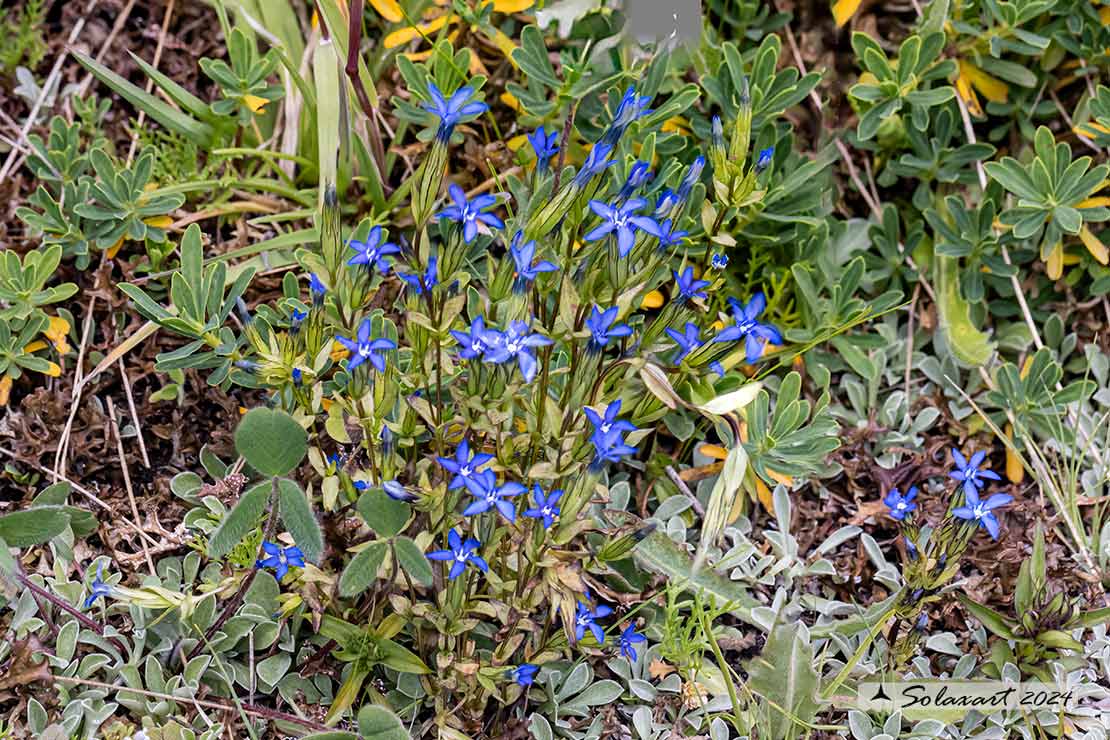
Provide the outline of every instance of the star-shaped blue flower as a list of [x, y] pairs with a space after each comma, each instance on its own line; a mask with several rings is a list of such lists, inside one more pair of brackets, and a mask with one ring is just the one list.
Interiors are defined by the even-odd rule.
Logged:
[[714, 337], [714, 342], [736, 341], [745, 338], [746, 359], [749, 364], [756, 362], [762, 354], [764, 343], [768, 342], [777, 345], [782, 345], [782, 336], [775, 327], [757, 320], [766, 307], [766, 298], [762, 292], [757, 292], [745, 306], [734, 299], [728, 299], [733, 309], [734, 325], [725, 328]]
[[696, 324], [691, 322], [687, 322], [683, 333], [671, 328], [665, 330], [669, 337], [676, 343], [678, 352], [673, 360], [676, 365], [680, 364], [684, 358], [694, 350], [701, 346], [700, 331]]
[[595, 305], [585, 323], [590, 332], [590, 338], [587, 348], [589, 352], [600, 352], [603, 347], [607, 346], [610, 340], [626, 337], [632, 334], [632, 329], [624, 324], [613, 325], [618, 315], [618, 307], [614, 306], [602, 311]]
[[520, 320], [511, 322], [504, 333], [487, 332], [487, 349], [485, 355], [486, 361], [499, 364], [515, 359], [526, 382], [530, 383], [534, 378], [538, 369], [538, 361], [532, 351], [536, 348], [552, 344], [553, 340], [540, 334], [531, 332], [528, 324]]
[[448, 549], [430, 552], [426, 554], [427, 558], [434, 561], [448, 561], [452, 563], [448, 576], [449, 580], [453, 580], [463, 573], [468, 563], [483, 572], [488, 572], [488, 563], [476, 553], [480, 545], [479, 541], [473, 538], [469, 538], [464, 541], [453, 528], [448, 535]]
[[890, 509], [889, 514], [892, 518], [901, 521], [911, 512], [918, 508], [914, 500], [918, 493], [917, 487], [911, 487], [904, 496], [897, 488], [890, 490], [883, 499], [883, 503]]
[[483, 317], [477, 316], [471, 323], [469, 333], [458, 330], [450, 330], [451, 334], [460, 345], [459, 356], [464, 359], [476, 359], [481, 357], [487, 347], [485, 334], [489, 333], [485, 327]]
[[448, 486], [448, 490], [455, 490], [462, 487], [477, 476], [481, 467], [493, 459], [493, 455], [477, 452], [471, 455], [467, 439], [463, 439], [456, 449], [454, 458], [437, 457], [437, 462], [446, 470], [454, 475]]
[[636, 448], [629, 445], [624, 441], [622, 433], [619, 429], [611, 429], [607, 432], [596, 430], [590, 435], [590, 442], [595, 446], [595, 454], [591, 466], [592, 470], [599, 471], [605, 462], [613, 463], [619, 462], [624, 457], [632, 455], [637, 452]]
[[507, 675], [510, 680], [522, 686], [528, 686], [532, 684], [539, 669], [539, 666], [532, 664], [525, 663], [507, 671]]
[[111, 593], [111, 587], [103, 581], [103, 576], [104, 564], [102, 559], [97, 565], [97, 573], [91, 586], [90, 593], [83, 603], [83, 608], [87, 610], [92, 607], [97, 599], [103, 597], [106, 599]]
[[515, 267], [516, 289], [522, 290], [535, 280], [540, 273], [557, 271], [557, 266], [546, 260], [533, 264], [536, 250], [536, 242], [531, 240], [522, 244], [523, 238], [522, 232], [518, 231], [511, 242], [510, 253]]
[[495, 509], [510, 522], [515, 522], [516, 514], [516, 508], [513, 502], [505, 499], [520, 495], [527, 490], [522, 484], [510, 481], [498, 486], [493, 471], [486, 469], [473, 478], [473, 484], [468, 480], [467, 485], [468, 491], [477, 498], [463, 510], [463, 516], [473, 516]]
[[553, 130], [549, 135], [544, 127], [540, 127], [526, 137], [537, 157], [537, 168], [542, 169], [546, 168], [550, 159], [560, 150], [557, 142], [559, 130]]
[[384, 338], [371, 339], [372, 322], [370, 318], [365, 318], [360, 325], [355, 339], [351, 339], [337, 335], [336, 340], [351, 352], [348, 362], [348, 370], [353, 370], [367, 361], [379, 372], [385, 372], [385, 359], [381, 352], [388, 350], [395, 349], [396, 345], [392, 340]]
[[484, 211], [497, 204], [497, 198], [492, 195], [486, 194], [477, 195], [472, 200], [468, 200], [464, 190], [456, 184], [452, 183], [449, 188], [449, 193], [454, 205], [447, 206], [437, 216], [458, 222], [462, 225], [464, 242], [470, 244], [477, 236], [479, 222], [494, 228], [501, 228], [505, 225], [502, 220], [494, 214]]
[[728, 266], [729, 260], [727, 255], [719, 253], [714, 253], [711, 258], [711, 265], [713, 269], [719, 270], [723, 270]]
[[986, 457], [986, 451], [975, 452], [968, 461], [958, 450], [953, 448], [952, 453], [956, 469], [950, 472], [951, 478], [961, 482], [965, 494], [977, 493], [986, 485], [985, 480], [997, 481], [1001, 479], [999, 475], [988, 469], [979, 470]]
[[643, 635], [635, 632], [635, 622], [631, 622], [621, 633], [619, 642], [620, 650], [620, 654], [625, 657], [630, 661], [635, 661], [637, 658], [636, 644], [646, 642], [647, 638]]
[[659, 232], [658, 236], [660, 249], [665, 249], [680, 245], [689, 233], [687, 230], [677, 230], [673, 228], [673, 224], [671, 219], [667, 219], [659, 225]]
[[388, 272], [390, 268], [389, 261], [384, 258], [388, 255], [399, 253], [400, 249], [397, 245], [389, 242], [382, 243], [382, 228], [376, 225], [369, 233], [365, 241], [351, 240], [347, 246], [356, 252], [346, 263], [351, 266], [358, 265], [365, 265], [376, 268], [380, 273], [384, 274]]
[[524, 516], [537, 519], [542, 519], [544, 528], [548, 530], [560, 513], [558, 503], [563, 494], [563, 489], [556, 489], [546, 496], [539, 484], [534, 484], [532, 495], [534, 507], [524, 511]]
[[607, 436], [611, 431], [626, 432], [637, 431], [636, 427], [628, 421], [617, 418], [621, 409], [622, 401], [618, 399], [608, 404], [603, 416], [588, 406], [584, 408], [584, 412], [596, 432]]
[[424, 293], [425, 289], [429, 290], [438, 284], [438, 273], [437, 258], [434, 254], [429, 259], [422, 281], [419, 275], [406, 273], [398, 273], [398, 277], [400, 277], [416, 295], [420, 295]]
[[710, 285], [709, 281], [695, 279], [693, 267], [687, 266], [681, 274], [677, 271], [673, 273], [676, 280], [678, 291], [677, 300], [681, 303], [695, 298], [704, 299], [708, 296], [701, 290]]
[[598, 605], [592, 608], [585, 602], [579, 601], [577, 607], [575, 621], [575, 630], [576, 640], [582, 640], [587, 629], [591, 632], [599, 646], [604, 644], [605, 636], [603, 628], [595, 620], [611, 615], [612, 611], [610, 607], [603, 605]]
[[436, 136], [440, 141], [445, 143], [449, 140], [454, 128], [463, 118], [480, 114], [488, 110], [488, 106], [483, 102], [469, 102], [476, 92], [469, 86], [461, 87], [447, 100], [434, 82], [428, 81], [428, 92], [431, 102], [423, 104], [423, 108], [436, 116], [439, 120]]
[[303, 553], [298, 547], [294, 546], [283, 548], [278, 544], [267, 541], [262, 543], [262, 548], [267, 557], [256, 562], [256, 568], [274, 568], [276, 572], [276, 579], [280, 582], [288, 572], [291, 567], [304, 567], [305, 563]]
[[969, 490], [965, 488], [964, 494], [965, 500], [964, 505], [953, 510], [953, 516], [962, 519], [976, 522], [988, 531], [993, 540], [998, 540], [1000, 525], [992, 510], [1011, 502], [1014, 498], [1007, 494], [993, 494], [985, 501], [981, 501], [977, 491], [973, 489]]
[[585, 234], [584, 238], [588, 241], [595, 241], [612, 234], [616, 236], [620, 257], [626, 256], [634, 246], [636, 231], [641, 230], [659, 238], [662, 232], [658, 223], [652, 218], [635, 213], [647, 203], [643, 198], [633, 198], [619, 205], [613, 206], [598, 200], [591, 200], [589, 206], [602, 220], [601, 224]]

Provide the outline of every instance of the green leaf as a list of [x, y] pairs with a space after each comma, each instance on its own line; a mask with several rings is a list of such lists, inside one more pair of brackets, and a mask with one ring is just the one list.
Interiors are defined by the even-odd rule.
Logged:
[[265, 481], [254, 486], [243, 494], [210, 537], [208, 544], [208, 554], [210, 558], [221, 558], [225, 556], [255, 528], [266, 509], [272, 486], [271, 482]]
[[819, 707], [816, 696], [819, 678], [815, 669], [813, 648], [799, 624], [779, 624], [772, 632], [760, 655], [751, 661], [748, 668], [749, 676], [748, 685], [752, 691], [775, 702], [770, 720], [773, 728], [767, 735], [776, 738], [793, 738], [803, 732], [805, 724], [812, 722]]
[[243, 418], [235, 432], [235, 448], [254, 469], [266, 476], [279, 476], [288, 474], [298, 466], [307, 452], [307, 433], [287, 412], [261, 407], [250, 410]]
[[432, 672], [416, 654], [390, 639], [380, 637], [375, 639], [375, 650], [382, 663], [393, 670], [403, 673], [416, 674], [426, 674]]
[[317, 562], [324, 549], [323, 538], [320, 527], [305, 493], [297, 483], [288, 479], [280, 479], [278, 483], [279, 487], [279, 501], [282, 520], [289, 532], [307, 560]]
[[1071, 635], [1066, 632], [1059, 630], [1048, 630], [1038, 634], [1035, 639], [1038, 643], [1059, 649], [1065, 649], [1075, 651], [1082, 653], [1084, 648], [1083, 644], [1074, 639]]
[[970, 307], [959, 293], [958, 268], [959, 259], [940, 255], [935, 255], [934, 260], [936, 275], [936, 288], [938, 295], [938, 310], [939, 328], [948, 351], [963, 365], [973, 367], [983, 366], [989, 361], [994, 351], [994, 344], [988, 340], [988, 335], [976, 328], [971, 322]]
[[354, 733], [342, 731], [325, 731], [302, 736], [301, 740], [361, 740], [360, 736]]
[[374, 541], [354, 556], [341, 575], [339, 581], [339, 592], [342, 597], [347, 598], [360, 594], [364, 591], [376, 580], [378, 571], [383, 561], [387, 551], [387, 543], [382, 541]]
[[410, 740], [410, 736], [397, 716], [384, 707], [375, 705], [365, 705], [358, 711], [358, 724], [360, 735], [365, 738], [373, 738], [377, 740]]
[[964, 595], [957, 594], [960, 601], [969, 612], [975, 617], [989, 630], [995, 634], [1006, 639], [1017, 639], [1004, 615], [972, 600]]
[[646, 569], [664, 576], [684, 589], [713, 597], [718, 605], [733, 604], [737, 616], [755, 625], [746, 611], [759, 605], [741, 585], [707, 568], [694, 570], [692, 557], [687, 551], [664, 534], [657, 531], [650, 534], [639, 543], [633, 551], [634, 556]]
[[1105, 607], [1100, 609], [1084, 612], [1079, 615], [1073, 622], [1073, 626], [1091, 627], [1100, 624], [1110, 622], [1110, 607]]
[[512, 51], [512, 58], [529, 78], [541, 83], [549, 88], [558, 89], [561, 85], [549, 60], [547, 47], [542, 34], [536, 26], [530, 25], [524, 28], [521, 33], [521, 45]]
[[382, 537], [386, 538], [391, 537], [401, 532], [411, 513], [411, 508], [407, 503], [390, 498], [381, 488], [373, 488], [361, 494], [356, 505], [359, 513], [369, 527]]
[[407, 537], [397, 537], [393, 542], [394, 549], [399, 565], [408, 576], [421, 585], [429, 588], [433, 583], [433, 573], [430, 563], [424, 553], [413, 540]]
[[180, 134], [202, 147], [209, 148], [213, 144], [214, 134], [212, 127], [173, 107], [151, 94], [136, 86], [82, 52], [72, 51], [74, 58], [94, 76], [130, 103], [170, 130]]
[[0, 516], [0, 537], [9, 547], [26, 547], [45, 543], [64, 532], [70, 523], [70, 517], [65, 506], [40, 506]]

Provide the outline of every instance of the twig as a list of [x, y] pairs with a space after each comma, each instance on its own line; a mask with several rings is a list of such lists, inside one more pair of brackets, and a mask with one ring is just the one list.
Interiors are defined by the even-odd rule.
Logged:
[[55, 675], [52, 680], [101, 688], [119, 692], [127, 692], [172, 702], [189, 703], [211, 709], [233, 712], [241, 710], [245, 713], [271, 720], [293, 723], [312, 730], [327, 731], [328, 727], [315, 721], [267, 707], [245, 703], [234, 704], [226, 702], [219, 702], [209, 699], [184, 698], [179, 696], [87, 679], [69, 676]]
[[909, 308], [909, 315], [907, 331], [907, 344], [904, 377], [905, 393], [907, 401], [907, 412], [909, 412], [911, 404], [911, 382], [912, 360], [915, 336], [914, 335], [914, 324], [916, 308], [921, 286], [920, 282], [915, 288]]
[[[127, 4], [116, 18], [112, 28], [100, 47], [95, 57], [95, 61], [99, 63], [103, 60], [116, 38], [122, 30], [136, 4], [137, 0], [128, 0]], [[76, 97], [84, 98], [93, 79], [93, 74], [88, 72], [76, 90]]]
[[118, 362], [120, 374], [128, 404], [129, 411], [131, 415], [135, 428], [140, 450], [144, 465], [148, 470], [151, 467], [144, 439], [143, 430], [136, 408], [134, 401], [130, 380], [127, 374], [122, 358], [120, 358]]
[[88, 343], [92, 325], [92, 321], [96, 300], [95, 293], [90, 299], [86, 315], [73, 383], [70, 402], [71, 407], [55, 456], [53, 475], [56, 480], [65, 479], [65, 460], [73, 423], [79, 408], [84, 383], [82, 382], [84, 358]]
[[557, 192], [559, 187], [561, 175], [565, 162], [566, 152], [577, 109], [577, 100], [571, 106], [561, 136], [558, 159], [554, 174], [552, 193]]
[[[109, 396], [107, 400], [108, 413], [117, 443], [117, 452], [133, 517], [137, 528], [141, 520], [133, 490], [120, 429], [115, 410], [113, 399]], [[148, 548], [145, 541], [141, 541], [143, 552], [149, 568], [151, 575], [156, 575], [156, 570]]]
[[45, 599], [58, 608], [74, 617], [80, 624], [112, 642], [121, 653], [127, 653], [127, 647], [114, 636], [105, 636], [103, 626], [80, 611], [61, 598], [42, 588], [29, 579], [25, 574], [19, 573], [17, 577], [20, 583], [30, 590], [34, 594]]
[[352, 0], [349, 5], [348, 46], [348, 54], [344, 71], [350, 79], [360, 106], [368, 120], [367, 130], [370, 135], [371, 150], [383, 188], [388, 190], [387, 175], [385, 171], [385, 154], [378, 122], [377, 110], [371, 103], [359, 73], [359, 54], [361, 42], [364, 0]]
[[692, 506], [697, 514], [703, 518], [705, 515], [705, 510], [701, 503], [689, 488], [684, 481], [673, 467], [668, 465], [665, 470], [671, 481], [678, 487], [681, 492], [691, 500]]

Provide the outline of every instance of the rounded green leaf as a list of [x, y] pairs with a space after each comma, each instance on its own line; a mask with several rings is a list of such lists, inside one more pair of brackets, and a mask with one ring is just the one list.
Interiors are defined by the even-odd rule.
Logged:
[[288, 474], [300, 464], [307, 452], [307, 433], [289, 414], [279, 410], [259, 407], [249, 411], [242, 419], [235, 433], [235, 448], [256, 471], [268, 476], [279, 476]]
[[430, 587], [433, 582], [433, 572], [430, 564], [426, 556], [413, 540], [407, 537], [397, 537], [394, 542], [394, 548], [398, 563], [405, 573], [416, 582], [426, 587]]
[[341, 596], [345, 598], [351, 597], [363, 592], [376, 580], [378, 570], [384, 559], [387, 547], [385, 542], [378, 541], [371, 543], [354, 557], [341, 574], [339, 582], [339, 591]]
[[245, 492], [213, 533], [208, 542], [208, 555], [212, 558], [219, 558], [226, 555], [255, 528], [266, 507], [272, 484], [267, 481], [258, 484]]
[[25, 547], [45, 543], [64, 532], [70, 523], [70, 517], [65, 506], [39, 506], [0, 516], [0, 537], [9, 547]]
[[386, 708], [376, 705], [365, 705], [358, 711], [358, 725], [360, 735], [365, 738], [373, 738], [377, 740], [411, 740], [399, 718]]
[[358, 500], [356, 506], [359, 513], [369, 527], [382, 537], [391, 537], [401, 532], [408, 520], [411, 513], [411, 508], [407, 503], [396, 500], [390, 497], [380, 488], [372, 488], [361, 495]]
[[282, 521], [307, 560], [317, 562], [323, 551], [324, 545], [321, 529], [304, 492], [296, 482], [288, 479], [280, 479], [278, 483], [279, 487], [279, 502]]

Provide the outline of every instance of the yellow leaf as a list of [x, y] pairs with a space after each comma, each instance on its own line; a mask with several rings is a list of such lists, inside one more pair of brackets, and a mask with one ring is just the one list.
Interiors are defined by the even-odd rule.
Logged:
[[723, 460], [727, 458], [728, 452], [723, 447], [714, 444], [704, 443], [697, 448], [701, 454], [714, 459]]
[[756, 486], [757, 496], [760, 502], [768, 513], [774, 514], [773, 495], [768, 486], [756, 475]]
[[0, 381], [0, 406], [5, 406], [8, 404], [10, 393], [13, 383], [13, 379], [9, 376], [5, 375]]
[[448, 24], [457, 21], [459, 16], [451, 14], [441, 16], [427, 23], [412, 25], [399, 29], [387, 35], [383, 42], [386, 49], [392, 49], [403, 45], [415, 39], [423, 37], [438, 31]]
[[677, 133], [681, 135], [689, 135], [691, 132], [688, 121], [680, 116], [674, 116], [664, 121], [662, 128], [662, 132], [670, 132]]
[[857, 11], [861, 4], [861, 0], [837, 0], [832, 7], [832, 13], [837, 27], [843, 27]]
[[156, 216], [144, 219], [144, 223], [155, 228], [167, 228], [173, 224], [173, 218], [167, 215], [163, 215], [161, 216]]
[[522, 12], [533, 6], [535, 0], [492, 0], [493, 8], [496, 12], [508, 14]]
[[988, 74], [974, 65], [959, 59], [960, 76], [966, 78], [976, 90], [990, 101], [1000, 103], [1008, 101], [1009, 88], [1007, 84]]
[[239, 405], [238, 410], [238, 411], [240, 415], [244, 415], [246, 414], [248, 410], [246, 407], [240, 406]]
[[1110, 261], [1110, 252], [1105, 244], [1084, 225], [1081, 229], [1079, 233], [1080, 238], [1093, 257], [1102, 265], [1107, 265]]
[[317, 29], [319, 26], [319, 16], [314, 8], [310, 21], [310, 25], [313, 30]]
[[331, 407], [334, 402], [330, 399], [326, 398], [321, 398], [321, 404], [324, 411], [329, 411]]
[[471, 54], [469, 64], [468, 70], [471, 76], [476, 76], [481, 75], [489, 78], [489, 72], [477, 54]]
[[270, 102], [266, 99], [252, 94], [246, 94], [241, 97], [242, 102], [255, 114], [262, 112], [263, 108]]
[[1079, 209], [1102, 207], [1106, 207], [1110, 206], [1110, 197], [1106, 196], [1097, 196], [1095, 197], [1087, 198], [1074, 206]]
[[110, 247], [106, 250], [106, 254], [107, 258], [112, 259], [116, 256], [122, 246], [125, 237], [121, 235], [117, 242]]
[[330, 356], [333, 362], [337, 362], [341, 360], [349, 357], [349, 350], [343, 345], [337, 341], [332, 343], [333, 344]]
[[511, 151], [516, 151], [524, 146], [527, 141], [527, 134], [520, 134], [509, 139], [506, 144]]
[[[1007, 478], [1011, 483], [1018, 484], [1022, 483], [1024, 476], [1024, 468], [1018, 455], [1010, 446], [1007, 446], [1005, 468]], [[1013, 429], [1011, 424], [1006, 424], [1005, 429], [1005, 435], [1011, 443], [1013, 439]]]
[[53, 362], [49, 362], [48, 365], [49, 365], [48, 369], [43, 373], [51, 377], [59, 377], [61, 374], [61, 369], [59, 365]]
[[517, 47], [512, 40], [503, 32], [498, 29], [494, 28], [492, 33], [487, 32], [493, 42], [507, 59], [514, 67], [518, 67], [517, 63], [511, 54]]
[[1099, 9], [1099, 16], [1101, 21], [1103, 25], [1110, 25], [1110, 6], [1105, 6]]
[[26, 354], [31, 354], [37, 351], [44, 349], [48, 346], [47, 343], [41, 340], [34, 340], [23, 348], [23, 352]]
[[1046, 260], [1046, 271], [1049, 278], [1053, 280], [1059, 279], [1062, 275], [1063, 271], [1064, 251], [1061, 243], [1057, 242], [1052, 248]]
[[981, 117], [983, 113], [979, 100], [971, 86], [969, 79], [961, 73], [956, 80], [956, 88], [960, 98], [964, 101], [968, 108], [970, 114], [977, 117]]
[[713, 322], [711, 326], [714, 330], [718, 332], [722, 330], [724, 326], [723, 322], [719, 320]]
[[788, 487], [793, 486], [794, 479], [788, 475], [780, 473], [772, 469], [768, 468], [767, 471], [767, 475], [778, 483]]
[[660, 291], [654, 290], [646, 294], [643, 299], [641, 305], [642, 308], [652, 309], [661, 307], [665, 301], [663, 295]]
[[396, 0], [370, 0], [370, 4], [378, 14], [391, 23], [398, 23], [402, 21], [404, 16], [401, 8]]
[[70, 350], [67, 341], [67, 336], [70, 329], [70, 324], [65, 319], [58, 316], [50, 316], [48, 328], [43, 333], [53, 344], [57, 352], [62, 355], [66, 354]]

